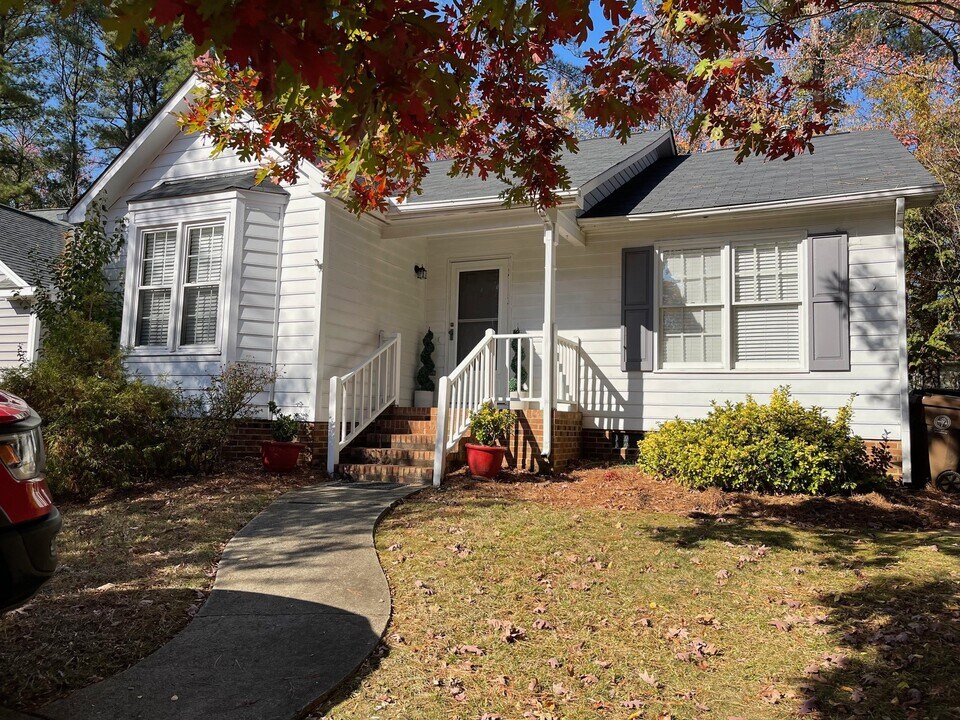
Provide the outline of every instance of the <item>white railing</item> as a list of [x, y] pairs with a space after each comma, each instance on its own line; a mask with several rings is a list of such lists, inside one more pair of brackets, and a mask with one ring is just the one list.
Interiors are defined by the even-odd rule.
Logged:
[[579, 338], [572, 340], [558, 336], [557, 341], [556, 386], [557, 403], [565, 403], [573, 405], [579, 405], [580, 397], [581, 359], [581, 344]]
[[400, 335], [396, 334], [356, 367], [343, 376], [335, 376], [330, 379], [327, 472], [332, 475], [339, 460], [340, 451], [359, 435], [370, 423], [399, 398], [401, 365], [401, 348]]
[[456, 444], [468, 427], [470, 415], [486, 402], [494, 399], [496, 379], [495, 332], [488, 328], [484, 337], [451, 373], [440, 378], [438, 385], [438, 409], [434, 464], [434, 485], [439, 486], [447, 454]]
[[[434, 465], [434, 485], [440, 485], [447, 453], [452, 450], [468, 428], [470, 416], [488, 400], [502, 406], [512, 399], [534, 402], [543, 407], [541, 393], [542, 349], [543, 333], [498, 334], [489, 328], [484, 337], [449, 375], [441, 377], [438, 384], [438, 410]], [[580, 395], [581, 356], [580, 342], [558, 337], [556, 372], [556, 401], [576, 405]]]

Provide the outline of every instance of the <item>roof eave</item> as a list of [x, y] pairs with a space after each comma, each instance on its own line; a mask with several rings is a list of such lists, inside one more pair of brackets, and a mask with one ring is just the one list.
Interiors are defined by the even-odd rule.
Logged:
[[908, 206], [919, 207], [932, 202], [944, 189], [943, 185], [936, 183], [930, 185], [875, 191], [789, 200], [726, 206], [720, 206], [648, 213], [625, 214], [603, 217], [581, 218], [581, 222], [586, 223], [622, 220], [627, 220], [632, 222], [652, 220], [688, 219], [709, 216], [763, 212], [773, 210], [803, 209], [807, 207], [836, 206], [891, 199], [903, 197], [911, 201]]

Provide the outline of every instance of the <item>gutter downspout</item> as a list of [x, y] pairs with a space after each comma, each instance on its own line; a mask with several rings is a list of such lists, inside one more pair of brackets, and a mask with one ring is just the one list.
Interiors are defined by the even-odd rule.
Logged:
[[900, 196], [896, 199], [895, 226], [897, 293], [897, 308], [899, 321], [898, 344], [901, 425], [902, 483], [912, 486], [911, 440], [910, 431], [909, 384], [907, 334], [907, 320], [906, 297], [904, 220], [905, 206], [905, 198]]
[[552, 454], [553, 415], [556, 397], [555, 383], [556, 363], [556, 325], [555, 316], [556, 294], [556, 249], [558, 242], [556, 225], [543, 210], [539, 211], [544, 223], [544, 310], [543, 335], [544, 339], [541, 386], [542, 390], [541, 407], [543, 419], [543, 442], [540, 456], [550, 463]]

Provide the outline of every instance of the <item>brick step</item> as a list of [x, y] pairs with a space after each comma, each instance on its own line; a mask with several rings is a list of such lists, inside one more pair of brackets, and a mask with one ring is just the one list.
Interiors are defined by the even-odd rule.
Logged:
[[336, 468], [336, 472], [342, 477], [356, 481], [369, 482], [394, 482], [417, 485], [427, 485], [432, 483], [433, 475], [433, 468], [396, 465], [349, 463], [341, 463]]
[[378, 464], [404, 466], [432, 467], [434, 460], [434, 449], [413, 450], [404, 448], [381, 448], [360, 446], [346, 448], [341, 455], [345, 463], [358, 464]]
[[392, 406], [383, 413], [380, 417], [387, 418], [401, 419], [422, 420], [435, 420], [437, 416], [437, 408], [424, 408], [402, 407]]
[[435, 446], [435, 434], [397, 433], [389, 433], [371, 432], [358, 437], [354, 443], [354, 447], [384, 448], [400, 448], [410, 450], [433, 450]]
[[369, 428], [372, 432], [401, 434], [399, 433], [427, 434], [436, 434], [436, 422], [432, 420], [415, 420], [403, 418], [386, 418], [382, 416], [372, 422]]

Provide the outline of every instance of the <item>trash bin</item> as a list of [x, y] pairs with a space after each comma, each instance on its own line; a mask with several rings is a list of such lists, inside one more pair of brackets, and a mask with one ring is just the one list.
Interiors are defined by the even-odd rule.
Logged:
[[[911, 424], [916, 430], [922, 430], [923, 444], [915, 448], [920, 456], [917, 469], [919, 476], [933, 482], [939, 489], [949, 492], [960, 492], [960, 391], [923, 390], [914, 394], [912, 405], [914, 420]], [[914, 438], [919, 439], [916, 432]]]

